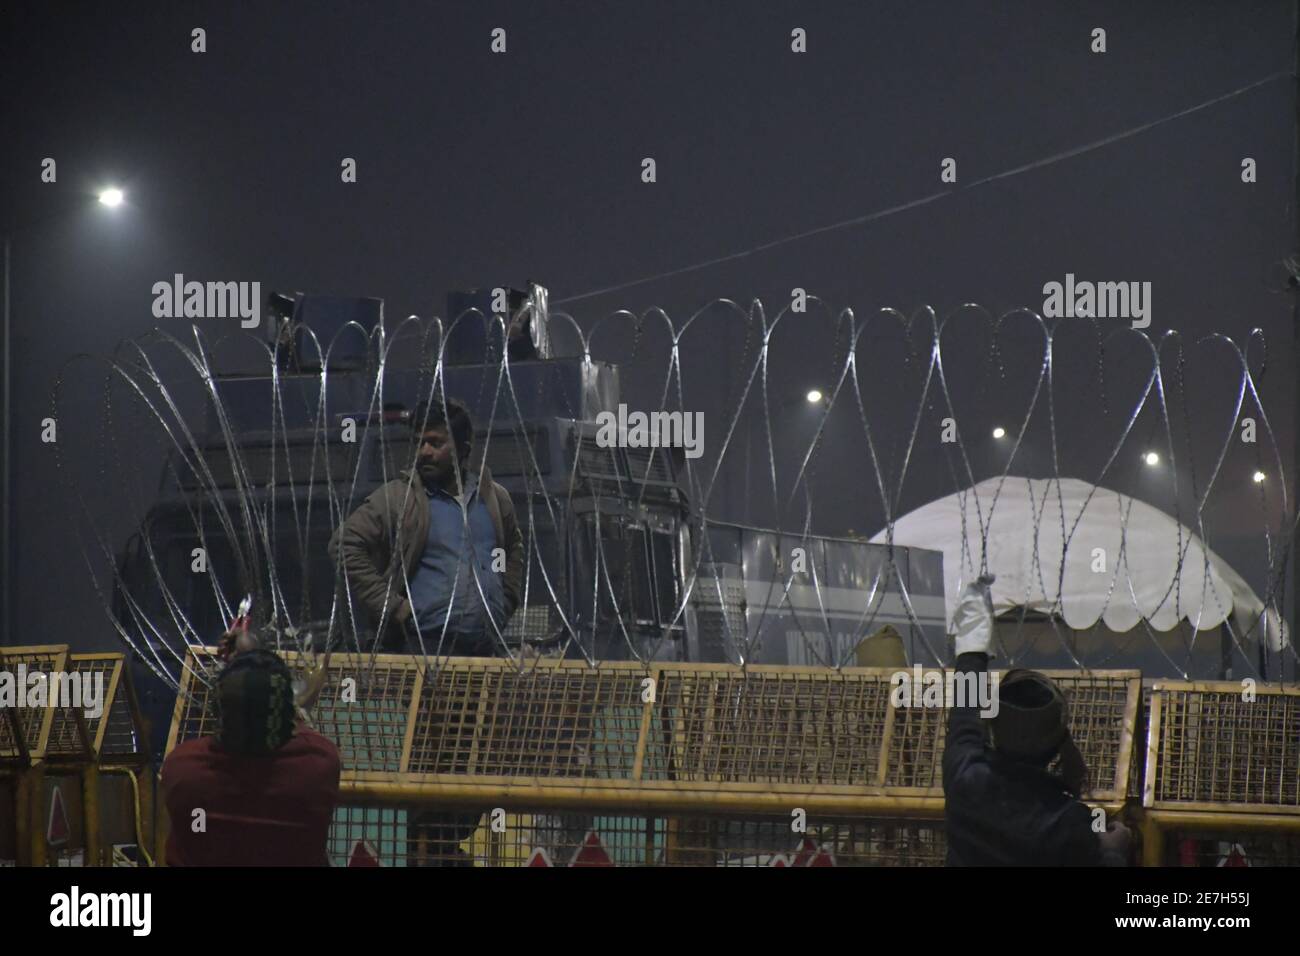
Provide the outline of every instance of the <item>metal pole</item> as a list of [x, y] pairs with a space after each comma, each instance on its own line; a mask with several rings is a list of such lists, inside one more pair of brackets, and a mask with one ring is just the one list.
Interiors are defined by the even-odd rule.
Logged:
[[12, 606], [11, 571], [11, 473], [12, 469], [11, 424], [12, 367], [11, 354], [10, 287], [11, 283], [10, 260], [11, 239], [7, 234], [4, 238], [3, 366], [3, 435], [0, 450], [3, 492], [3, 500], [0, 504], [0, 587], [2, 591], [2, 606], [0, 610], [0, 644], [11, 640]]
[[[1293, 363], [1292, 377], [1295, 384], [1294, 418], [1292, 429], [1293, 453], [1293, 473], [1296, 477], [1296, 497], [1292, 503], [1293, 510], [1300, 509], [1300, 292], [1293, 288], [1292, 293], [1296, 300], [1293, 309]], [[1296, 96], [1296, 116], [1293, 159], [1293, 178], [1295, 189], [1292, 208], [1293, 224], [1300, 245], [1300, 2], [1298, 2], [1293, 17], [1295, 42]], [[1291, 640], [1293, 649], [1300, 631], [1300, 554], [1297, 550], [1297, 539], [1292, 537], [1290, 556], [1293, 586]], [[1285, 655], [1279, 651], [1278, 680], [1285, 680]], [[1300, 677], [1300, 664], [1293, 661], [1293, 677]], [[1261, 651], [1265, 643], [1265, 636], [1262, 632], [1259, 636]], [[1261, 669], [1261, 676], [1267, 679], [1268, 674]], [[1285, 600], [1284, 587], [1280, 599]]]

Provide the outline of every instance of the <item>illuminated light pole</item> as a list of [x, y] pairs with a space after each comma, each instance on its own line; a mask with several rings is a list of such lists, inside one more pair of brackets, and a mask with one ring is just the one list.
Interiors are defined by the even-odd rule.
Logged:
[[[12, 361], [11, 308], [11, 257], [12, 235], [7, 232], [3, 240], [4, 282], [3, 305], [3, 361], [1, 374], [3, 410], [0, 444], [0, 459], [2, 463], [0, 513], [0, 598], [3, 610], [0, 620], [0, 641], [11, 640], [13, 619], [11, 498], [12, 448]], [[120, 188], [109, 187], [100, 191], [97, 197], [100, 204], [111, 209], [119, 208], [125, 200], [125, 194]]]

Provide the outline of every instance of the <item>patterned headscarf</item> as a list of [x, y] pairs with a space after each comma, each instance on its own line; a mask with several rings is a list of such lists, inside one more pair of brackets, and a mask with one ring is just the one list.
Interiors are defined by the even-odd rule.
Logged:
[[222, 748], [230, 752], [249, 755], [269, 754], [283, 746], [293, 735], [296, 717], [291, 673], [283, 660], [274, 652], [259, 649], [244, 652], [235, 657], [217, 676], [215, 701], [220, 727], [218, 736]]
[[1014, 760], [1046, 764], [1059, 754], [1059, 772], [1069, 791], [1077, 796], [1088, 788], [1089, 774], [1085, 761], [1071, 737], [1068, 724], [1069, 707], [1067, 699], [1057, 684], [1045, 675], [1028, 669], [1011, 669], [1003, 676], [999, 684], [999, 712], [992, 720], [994, 748]]

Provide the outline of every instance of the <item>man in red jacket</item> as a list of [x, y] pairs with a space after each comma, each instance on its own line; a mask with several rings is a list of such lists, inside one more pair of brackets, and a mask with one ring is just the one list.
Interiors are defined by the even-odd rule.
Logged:
[[214, 690], [221, 727], [217, 736], [195, 738], [177, 745], [162, 764], [161, 782], [171, 827], [166, 849], [166, 864], [172, 866], [328, 866], [327, 839], [339, 788], [340, 758], [335, 744], [297, 719], [291, 673], [280, 656], [257, 647], [257, 641], [242, 637], [229, 664], [219, 673]]

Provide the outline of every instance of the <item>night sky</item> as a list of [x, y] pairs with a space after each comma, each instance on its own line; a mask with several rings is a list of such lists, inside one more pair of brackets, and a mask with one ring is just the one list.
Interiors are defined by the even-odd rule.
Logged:
[[[764, 300], [773, 316], [797, 286], [863, 318], [881, 308], [1041, 307], [1046, 281], [1151, 281], [1153, 336], [1178, 329], [1187, 345], [1216, 331], [1241, 342], [1258, 327], [1268, 343], [1261, 393], [1293, 489], [1295, 381], [1291, 296], [1281, 289], [1280, 261], [1296, 251], [1294, 3], [907, 3], [151, 3], [9, 3], [0, 14], [3, 188], [0, 222], [12, 238], [14, 629], [10, 643], [113, 644], [77, 546], [51, 448], [39, 440], [56, 376], [74, 353], [101, 355], [154, 327], [152, 284], [174, 276], [261, 281], [262, 288], [383, 297], [390, 317], [442, 314], [448, 290], [539, 281], [585, 327], [614, 310], [665, 309], [678, 325], [715, 299]], [[1092, 479], [1105, 461], [1140, 372], [1122, 343], [1108, 359], [1106, 398], [1090, 384], [1098, 357], [1083, 333], [1057, 355], [1060, 473]], [[1003, 343], [1006, 373], [981, 377], [990, 337], [972, 318], [944, 358], [970, 422], [977, 481], [1000, 467], [982, 429], [1023, 413], [1036, 361], [1028, 325], [1015, 323]], [[859, 416], [849, 395], [833, 411], [813, 478], [814, 531], [873, 533], [885, 514], [862, 466]], [[1206, 516], [1211, 542], [1262, 594], [1267, 586], [1263, 530], [1278, 510], [1249, 481], [1258, 449], [1232, 442]], [[1233, 422], [1237, 374], [1231, 354], [1213, 345], [1186, 357], [1188, 407], [1178, 421], [1203, 483]], [[899, 336], [881, 329], [858, 344], [869, 418], [897, 463], [911, 426], [917, 376]], [[772, 338], [769, 381], [774, 406], [828, 380], [836, 361], [834, 325], [823, 317], [789, 315]], [[725, 421], [740, 384], [743, 332], [719, 323], [683, 340], [687, 404]], [[902, 512], [956, 488], [929, 411], [897, 505]], [[625, 398], [647, 405], [664, 385], [668, 339], [652, 331], [624, 372]], [[764, 524], [775, 516], [759, 494], [743, 495], [746, 468], [733, 455], [713, 515]], [[1258, 82], [1253, 89], [1125, 138], [987, 183], [978, 181], [1145, 126]], [[1173, 509], [1139, 469], [1129, 447], [1110, 484]], [[1031, 424], [1022, 472], [1051, 473], [1047, 418]], [[63, 415], [95, 424], [97, 380], [71, 381]], [[595, 356], [628, 361], [631, 335], [626, 325], [592, 344]], [[768, 245], [938, 193], [948, 195], [893, 215]], [[787, 460], [808, 422], [787, 407], [776, 426]], [[94, 203], [94, 191], [111, 182], [127, 190], [127, 204], [111, 214]], [[65, 460], [94, 481], [94, 456], [64, 446]], [[957, 158], [958, 183], [940, 182], [942, 158]], [[340, 182], [342, 158], [357, 159], [357, 183]], [[507, 30], [507, 53], [491, 53], [491, 30]], [[793, 28], [807, 30], [807, 54], [790, 51]], [[1090, 52], [1093, 28], [1107, 30], [1107, 53]], [[57, 160], [58, 182], [41, 183], [43, 158]], [[1257, 160], [1257, 182], [1241, 182], [1242, 158]], [[642, 158], [656, 159], [657, 182], [641, 182]], [[206, 29], [207, 52], [191, 52], [193, 28]]]

